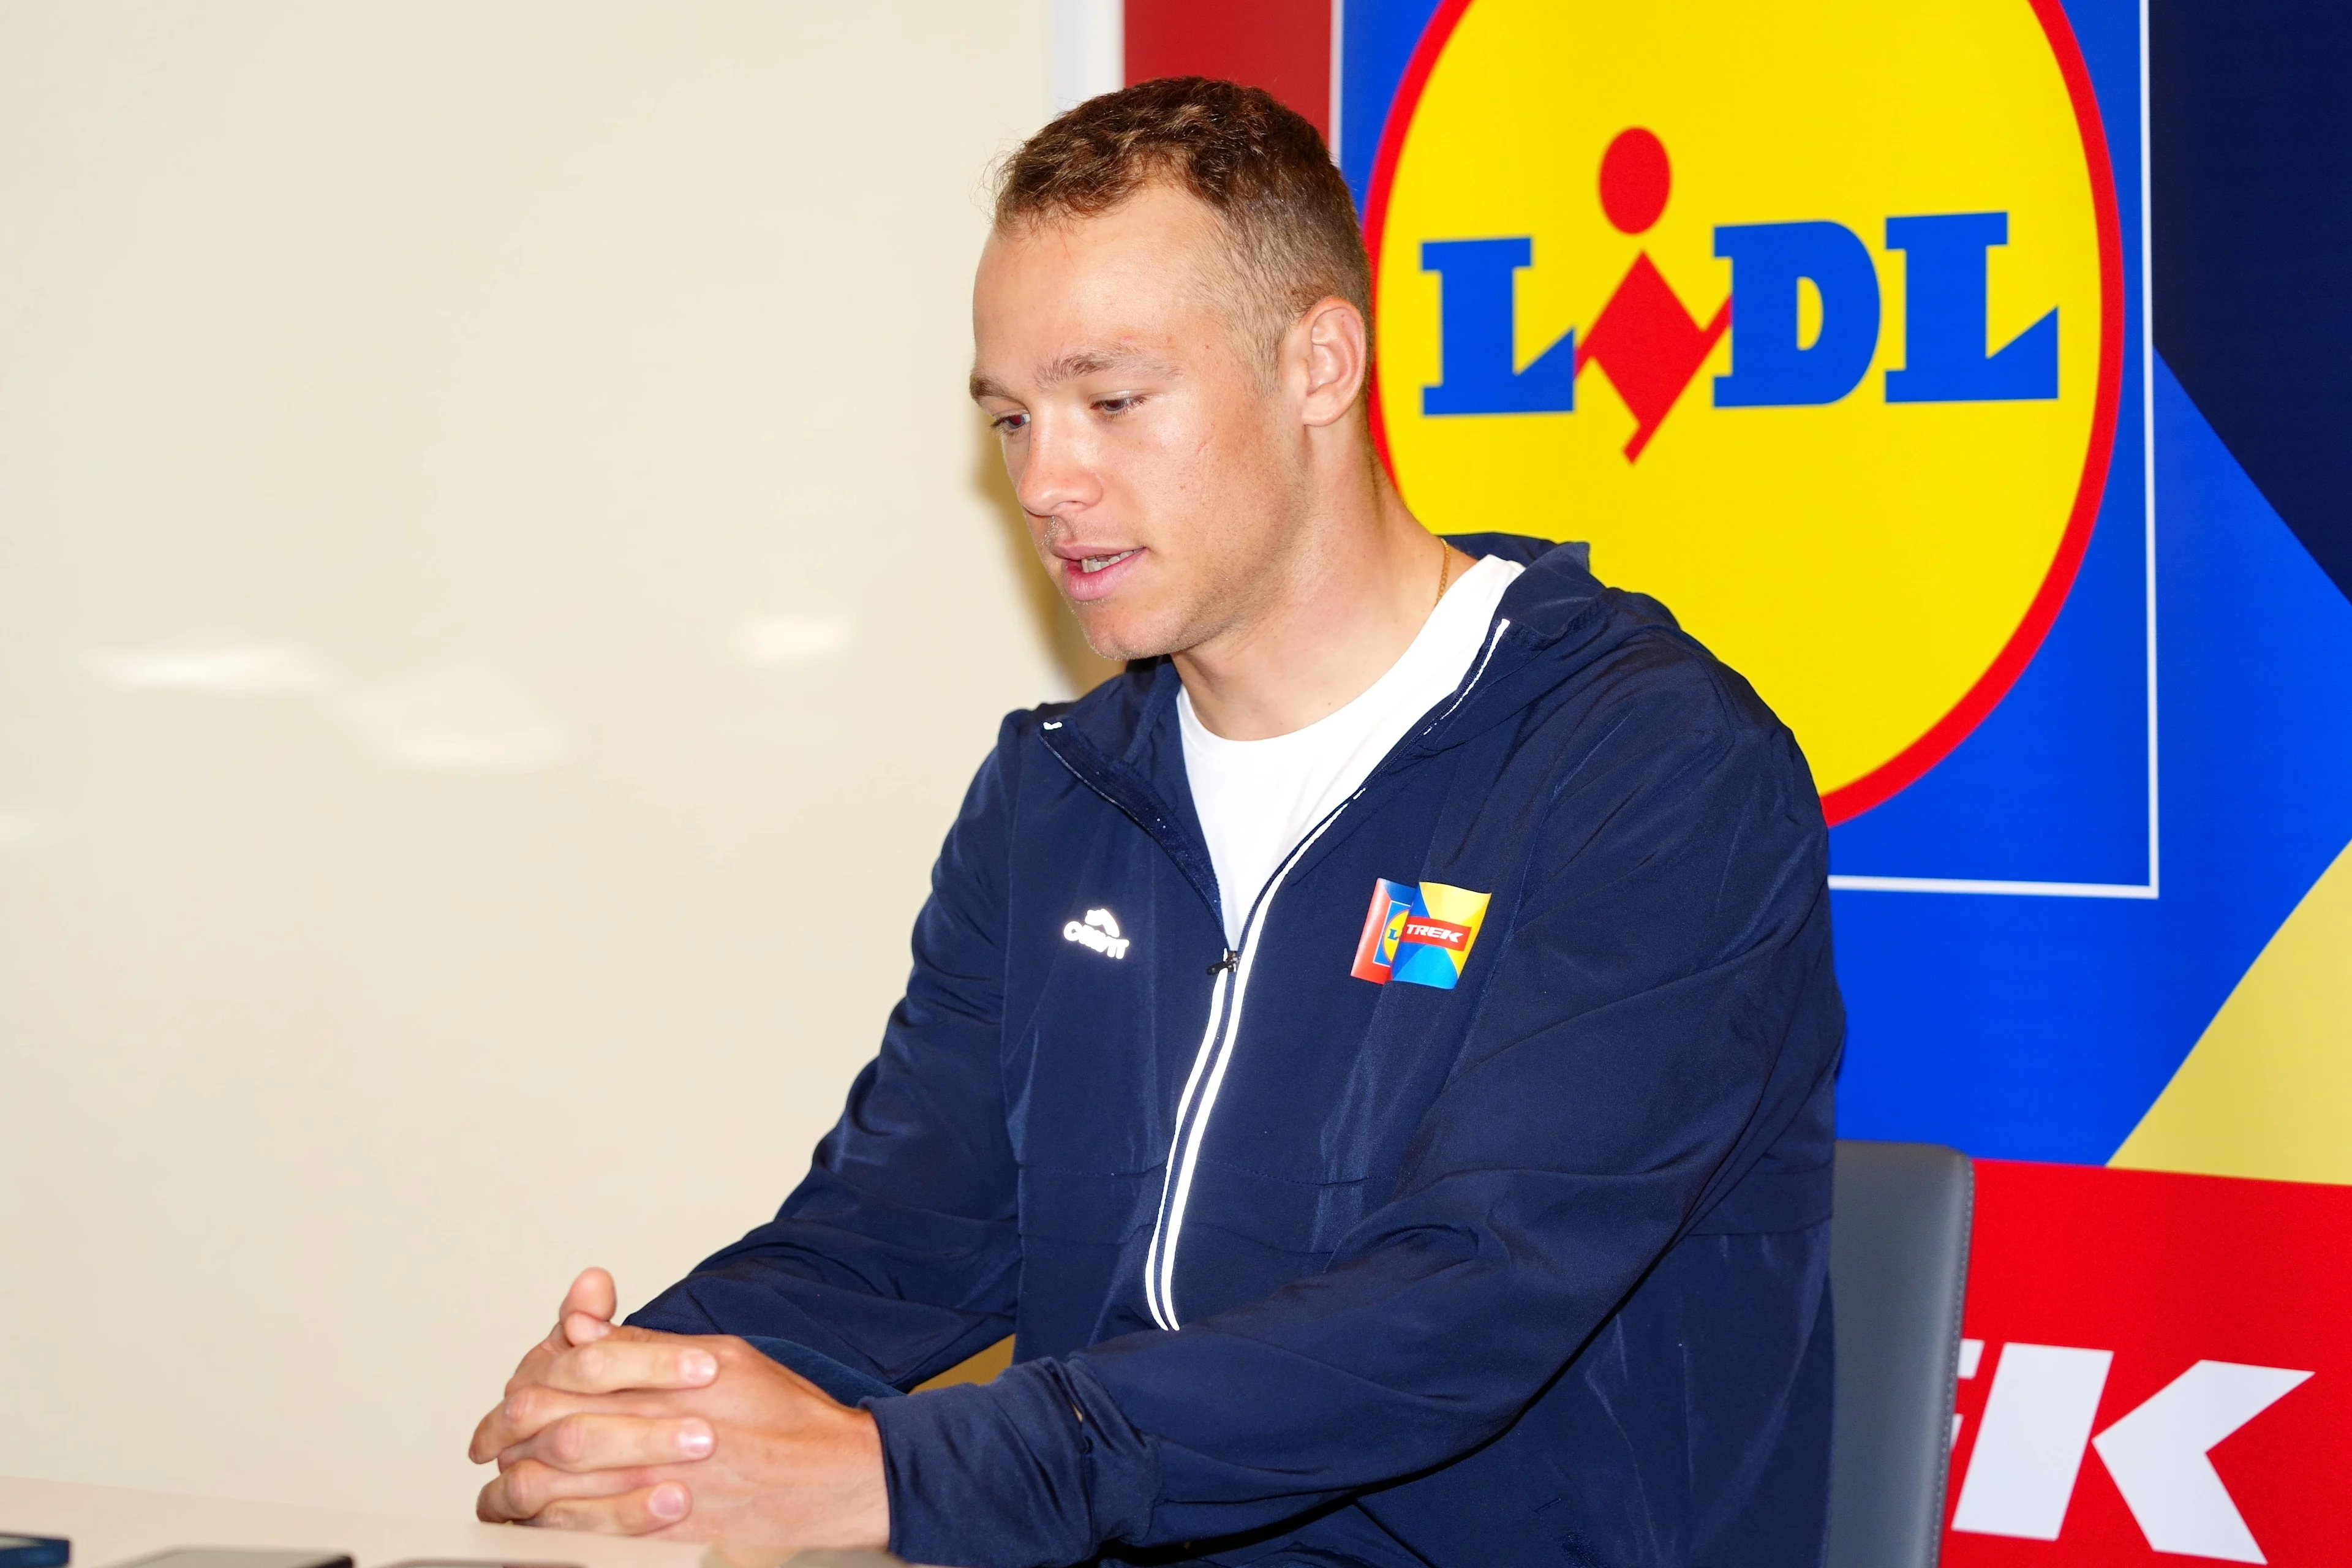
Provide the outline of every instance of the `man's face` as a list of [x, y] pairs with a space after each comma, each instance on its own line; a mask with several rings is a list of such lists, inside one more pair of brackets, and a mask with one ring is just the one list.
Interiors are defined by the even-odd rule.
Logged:
[[1235, 323], [1221, 225], [1212, 211], [1181, 190], [1154, 182], [1107, 214], [1000, 232], [989, 241], [976, 278], [974, 396], [994, 426], [1034, 543], [1097, 653], [1124, 659], [1187, 650], [1243, 622], [1272, 595], [1276, 564], [1296, 535], [1306, 493], [1306, 451], [1286, 377], [1273, 372]]

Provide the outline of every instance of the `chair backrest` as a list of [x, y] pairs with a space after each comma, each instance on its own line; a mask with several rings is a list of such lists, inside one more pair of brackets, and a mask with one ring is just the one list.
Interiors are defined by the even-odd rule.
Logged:
[[1941, 1145], [1843, 1141], [1837, 1143], [1831, 1265], [1836, 1352], [1833, 1449], [1827, 1568], [1936, 1568], [1941, 1539], [1972, 1205], [1972, 1165], [1964, 1154]]

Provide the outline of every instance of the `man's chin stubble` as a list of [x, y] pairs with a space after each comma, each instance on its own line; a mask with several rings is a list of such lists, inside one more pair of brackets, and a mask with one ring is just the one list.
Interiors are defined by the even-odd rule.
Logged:
[[1178, 633], [1154, 633], [1146, 627], [1123, 633], [1110, 626], [1094, 624], [1109, 617], [1090, 618], [1074, 606], [1084, 639], [1095, 653], [1105, 659], [1126, 662], [1159, 658], [1180, 652], [1202, 640]]

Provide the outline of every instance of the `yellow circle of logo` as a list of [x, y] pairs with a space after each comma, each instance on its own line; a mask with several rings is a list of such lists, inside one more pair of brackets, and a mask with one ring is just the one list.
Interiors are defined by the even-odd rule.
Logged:
[[1615, 5], [1553, 0], [1449, 0], [1425, 32], [1392, 109], [1366, 205], [1379, 321], [1375, 428], [1409, 504], [1440, 531], [1498, 529], [1591, 541], [1604, 579], [1655, 595], [1771, 703], [1803, 743], [1832, 822], [1875, 805], [1933, 766], [1997, 703], [2036, 649], [2072, 583], [2103, 491], [2121, 375], [2122, 278], [2112, 174], [2086, 72], [2057, 0], [1816, 0], [1809, 5]]

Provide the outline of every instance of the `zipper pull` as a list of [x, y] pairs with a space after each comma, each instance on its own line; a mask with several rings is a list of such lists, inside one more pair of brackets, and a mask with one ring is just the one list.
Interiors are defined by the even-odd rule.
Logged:
[[1209, 966], [1206, 973], [1213, 977], [1224, 971], [1235, 969], [1238, 963], [1239, 954], [1237, 951], [1228, 949], [1219, 962]]

